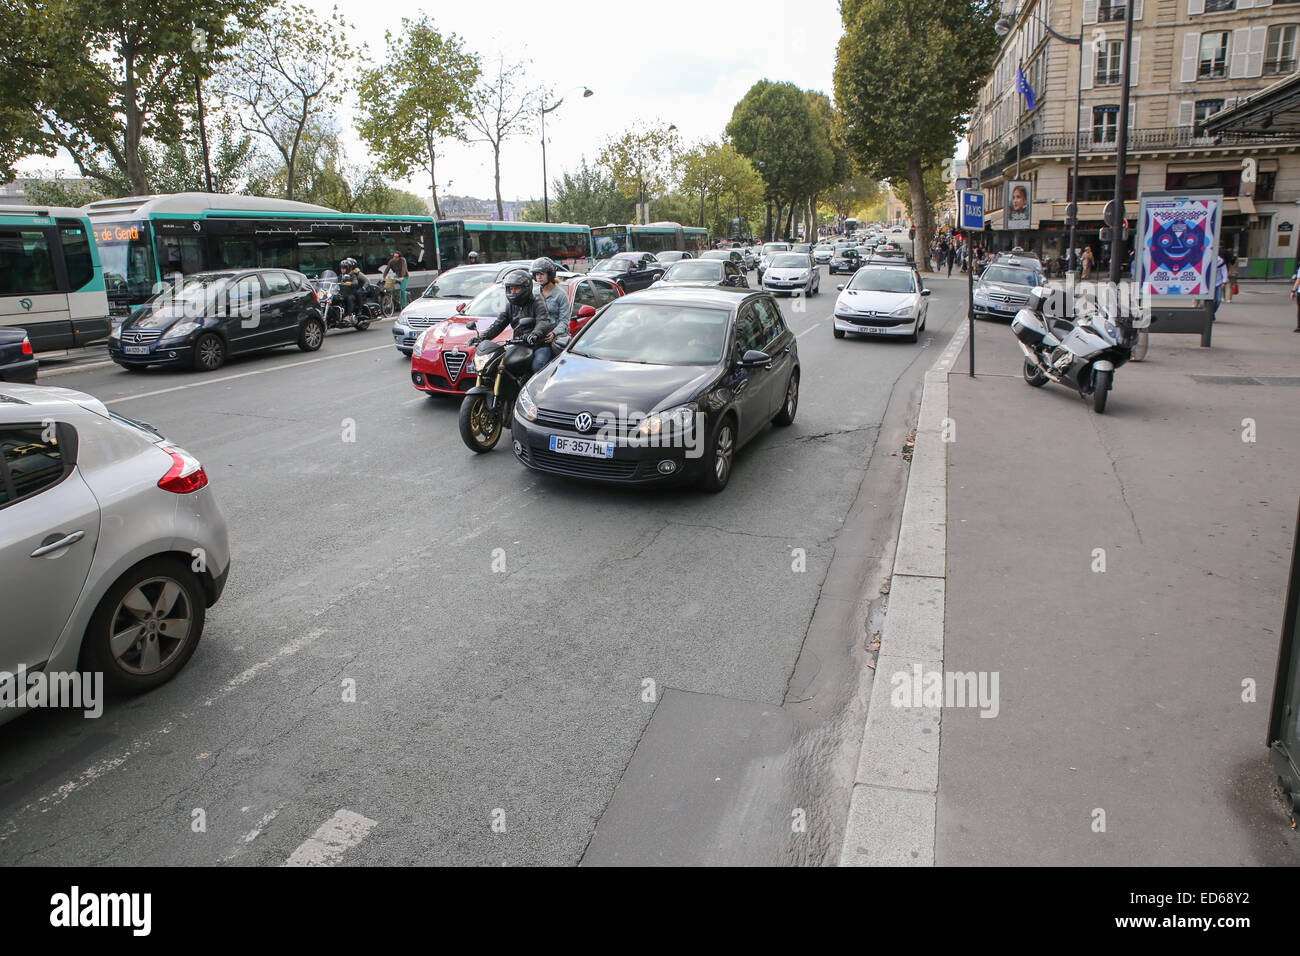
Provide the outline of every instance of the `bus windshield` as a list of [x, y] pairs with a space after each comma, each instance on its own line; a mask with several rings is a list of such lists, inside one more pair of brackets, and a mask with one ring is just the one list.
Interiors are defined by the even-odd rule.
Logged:
[[605, 230], [593, 228], [591, 231], [594, 245], [593, 258], [598, 259], [604, 259], [609, 258], [621, 252], [632, 251], [628, 232], [621, 227], [614, 229]]
[[94, 232], [104, 274], [106, 292], [110, 298], [130, 298], [134, 301], [142, 301], [152, 293], [157, 277], [155, 262], [147, 224], [142, 222], [97, 223]]

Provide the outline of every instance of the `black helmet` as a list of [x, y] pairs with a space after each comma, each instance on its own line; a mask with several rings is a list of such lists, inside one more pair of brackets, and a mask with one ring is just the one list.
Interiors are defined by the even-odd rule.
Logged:
[[508, 302], [513, 306], [520, 307], [529, 305], [533, 300], [533, 281], [531, 276], [521, 268], [516, 268], [508, 272], [503, 280], [506, 289]]
[[554, 282], [556, 277], [557, 269], [556, 263], [548, 257], [540, 257], [533, 261], [529, 270], [531, 274], [535, 275], [539, 273], [545, 274], [549, 282]]

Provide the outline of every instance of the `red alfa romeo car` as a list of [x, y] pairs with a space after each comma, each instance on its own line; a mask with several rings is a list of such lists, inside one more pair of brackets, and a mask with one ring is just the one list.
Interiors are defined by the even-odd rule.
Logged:
[[[467, 328], [467, 323], [474, 321], [479, 329], [486, 329], [506, 306], [505, 287], [500, 282], [482, 291], [453, 317], [439, 322], [429, 328], [416, 340], [412, 355], [411, 378], [415, 388], [430, 393], [461, 396], [477, 382], [473, 364], [474, 348], [467, 343], [479, 333]], [[561, 273], [558, 279], [568, 293], [570, 308], [570, 335], [578, 330], [604, 305], [624, 294], [615, 282], [593, 276]], [[500, 342], [509, 341], [513, 332], [508, 326], [495, 339]]]

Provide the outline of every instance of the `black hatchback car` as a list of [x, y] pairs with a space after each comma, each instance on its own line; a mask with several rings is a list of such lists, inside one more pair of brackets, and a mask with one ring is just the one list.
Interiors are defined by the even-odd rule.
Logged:
[[728, 484], [736, 451], [769, 424], [790, 425], [797, 412], [800, 372], [796, 341], [774, 299], [766, 293], [702, 288], [676, 287], [627, 295], [605, 306], [572, 340], [559, 357], [529, 381], [516, 402], [512, 428], [514, 453], [530, 470], [635, 486], [697, 480], [707, 491], [718, 492]]
[[590, 269], [591, 274], [615, 281], [626, 294], [647, 288], [664, 274], [666, 267], [657, 261], [654, 254], [642, 252], [627, 252], [599, 261]]
[[654, 289], [683, 285], [724, 287], [722, 288], [750, 288], [743, 270], [743, 265], [732, 261], [707, 258], [680, 261], [670, 266], [660, 279], [653, 284]]
[[205, 272], [181, 277], [146, 302], [110, 332], [108, 348], [111, 359], [124, 368], [133, 369], [159, 365], [189, 366], [204, 372], [220, 368], [229, 356], [295, 344], [305, 352], [320, 349], [326, 331], [317, 296], [305, 275], [288, 269], [260, 269]]

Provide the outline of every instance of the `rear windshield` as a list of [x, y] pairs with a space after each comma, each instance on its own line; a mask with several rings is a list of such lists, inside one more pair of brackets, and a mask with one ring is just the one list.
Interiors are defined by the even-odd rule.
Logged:
[[809, 259], [805, 254], [795, 253], [775, 255], [771, 260], [770, 266], [777, 268], [805, 269], [809, 268]]
[[716, 280], [721, 278], [723, 274], [723, 265], [716, 260], [686, 260], [677, 263], [668, 269], [664, 276], [664, 280]]

